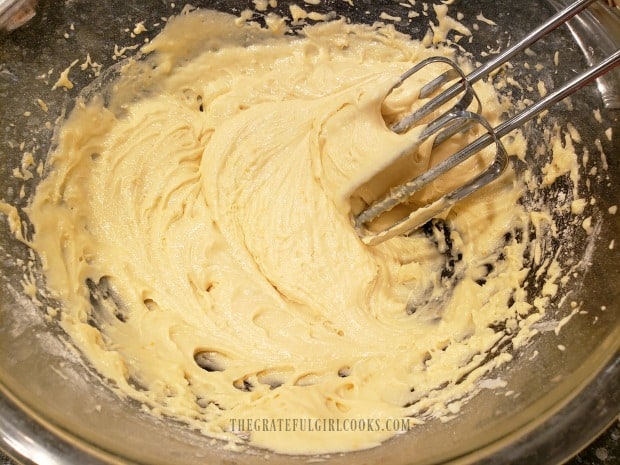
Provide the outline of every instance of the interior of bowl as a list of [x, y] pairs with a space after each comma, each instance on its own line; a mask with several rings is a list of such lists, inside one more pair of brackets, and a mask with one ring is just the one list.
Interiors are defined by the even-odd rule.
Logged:
[[[595, 232], [591, 234], [570, 215], [556, 217], [559, 231], [547, 233], [550, 253], [573, 265], [567, 284], [557, 296], [533, 343], [513, 352], [514, 360], [489, 376], [507, 381], [505, 388], [485, 389], [465, 405], [459, 417], [449, 422], [431, 421], [374, 449], [320, 458], [331, 463], [471, 463], [475, 461], [525, 463], [537, 456], [547, 463], [567, 458], [617, 414], [618, 352], [620, 346], [619, 297], [620, 268], [615, 240], [620, 232], [619, 216], [611, 213], [620, 202], [620, 193], [614, 188], [620, 181], [620, 143], [619, 110], [605, 108], [595, 85], [554, 108], [542, 121], [527, 126], [526, 133], [533, 146], [544, 138], [542, 126], [569, 121], [581, 132], [582, 144], [590, 152], [579, 187], [591, 200], [582, 219], [589, 216]], [[279, 456], [258, 450], [235, 452], [174, 420], [148, 415], [137, 401], [118, 399], [69, 342], [44, 305], [36, 305], [24, 286], [24, 264], [33, 261], [33, 251], [14, 238], [9, 221], [0, 221], [0, 389], [4, 414], [19, 412], [52, 434], [42, 448], [54, 449], [53, 440], [66, 447], [56, 452], [70, 461], [69, 449], [82, 453], [74, 463], [105, 462], [118, 458], [130, 462], [154, 464], [261, 463], [267, 454], [274, 463], [304, 462], [308, 457]], [[78, 58], [80, 64], [88, 54], [106, 68], [118, 62], [113, 48], [138, 44], [126, 31], [139, 21], [163, 26], [163, 18], [179, 12], [183, 6], [162, 2], [145, 3], [137, 0], [94, 2], [79, 0], [67, 3], [41, 2], [35, 18], [23, 28], [3, 37], [0, 49], [0, 119], [2, 126], [0, 177], [0, 199], [18, 207], [27, 206], [40, 175], [26, 182], [14, 176], [14, 169], [20, 165], [24, 151], [32, 152], [36, 161], [44, 160], [52, 145], [54, 122], [68, 111], [79, 92], [96, 78], [92, 70], [75, 74], [73, 90], [50, 90], [59, 73]], [[490, 49], [505, 48], [554, 11], [552, 6], [535, 1], [519, 2], [518, 8], [488, 0], [452, 3], [450, 9], [464, 13], [463, 23], [478, 30], [474, 40], [464, 48], [482, 62]], [[540, 73], [522, 66], [529, 56], [512, 60], [515, 79], [544, 80], [551, 83], [587, 66], [585, 57], [569, 30], [563, 28], [531, 48], [538, 62], [548, 65]], [[335, 11], [355, 22], [373, 23], [382, 12], [405, 19], [410, 8], [398, 2], [384, 1], [327, 1], [307, 9]], [[527, 202], [551, 205], [572, 188], [569, 179], [562, 179], [548, 187], [527, 193]], [[427, 16], [395, 22], [396, 29], [422, 39], [428, 28]], [[2, 440], [17, 455], [27, 456], [27, 449], [14, 446], [28, 436], [9, 429], [5, 420]], [[237, 14], [251, 3], [217, 0], [194, 4]], [[530, 149], [526, 163], [535, 174], [547, 161]], [[531, 299], [537, 298], [536, 276], [539, 269], [531, 265]], [[46, 286], [35, 265], [33, 269], [40, 290]], [[151, 27], [139, 40], [156, 35], [158, 27]], [[562, 51], [558, 68], [553, 67], [554, 51]], [[288, 3], [280, 1], [276, 10], [286, 15]], [[496, 25], [476, 19], [481, 12]], [[571, 315], [559, 332], [557, 322]], [[599, 47], [595, 36], [581, 40], [591, 40], [593, 48]], [[575, 430], [574, 421], [581, 421], [582, 429]], [[537, 97], [525, 89], [523, 97]], [[548, 439], [557, 434], [553, 447]], [[594, 111], [600, 111], [600, 123]]]

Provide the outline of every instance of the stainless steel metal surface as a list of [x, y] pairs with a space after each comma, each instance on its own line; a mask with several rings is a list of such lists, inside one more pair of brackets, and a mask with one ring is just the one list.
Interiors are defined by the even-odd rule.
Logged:
[[[590, 66], [600, 61], [602, 57], [608, 55], [615, 50], [620, 42], [620, 14], [609, 14], [609, 9], [599, 2], [595, 2], [589, 9], [571, 21], [568, 25], [576, 42], [579, 46]], [[605, 106], [611, 109], [620, 109], [620, 91], [617, 84], [620, 80], [620, 71], [619, 69], [597, 79], [597, 86]], [[547, 0], [553, 7], [560, 10], [569, 0]], [[597, 38], [595, 42], [591, 41], [592, 36]], [[607, 3], [611, 6], [615, 2], [611, 1]]]
[[[551, 331], [542, 331], [531, 345], [516, 351], [508, 344], [498, 350], [509, 351], [514, 359], [492, 375], [506, 380], [510, 389], [520, 395], [506, 396], [504, 391], [483, 390], [464, 407], [459, 417], [447, 423], [431, 420], [415, 431], [397, 437], [374, 449], [315, 458], [330, 464], [357, 463], [424, 464], [558, 464], [572, 456], [618, 415], [620, 402], [620, 259], [617, 246], [610, 248], [610, 243], [620, 237], [620, 215], [609, 215], [609, 208], [620, 204], [620, 135], [618, 111], [600, 106], [600, 95], [594, 86], [588, 86], [567, 105], [560, 104], [549, 112], [550, 123], [570, 121], [582, 134], [581, 150], [590, 153], [586, 168], [601, 174], [588, 184], [580, 183], [579, 190], [597, 202], [587, 207], [598, 233], [588, 237], [581, 226], [560, 215], [554, 219], [562, 226], [548, 237], [549, 254], [588, 262], [551, 303], [548, 317], [558, 320], [572, 312], [571, 301], [577, 302], [584, 313], [575, 315], [557, 336]], [[66, 347], [67, 338], [56, 322], [24, 295], [22, 263], [31, 260], [28, 247], [14, 240], [4, 217], [0, 216], [0, 447], [25, 463], [76, 465], [91, 464], [260, 464], [266, 461], [263, 451], [234, 452], [171, 419], [149, 416], [137, 402], [118, 398], [80, 355]], [[44, 159], [52, 144], [52, 130], [44, 126], [69, 111], [78, 93], [92, 82], [92, 75], [75, 67], [70, 76], [76, 87], [67, 91], [50, 89], [61, 71], [77, 59], [85, 61], [86, 54], [106, 67], [114, 65], [113, 48], [138, 43], [126, 31], [142, 20], [149, 30], [139, 38], [154, 36], [161, 18], [180, 11], [183, 5], [171, 6], [169, 2], [130, 0], [98, 2], [75, 0], [68, 2], [41, 2], [35, 17], [23, 27], [0, 37], [0, 158], [0, 199], [18, 206], [26, 206], [39, 178], [24, 183], [11, 174], [20, 164], [24, 150], [33, 150], [36, 162]], [[488, 38], [466, 45], [474, 61], [484, 61], [489, 35], [504, 49], [554, 11], [553, 7], [535, 0], [507, 3], [494, 0], [456, 1], [449, 7], [464, 14], [463, 22], [472, 29], [480, 12], [497, 23], [496, 27], [479, 22], [479, 34]], [[428, 30], [419, 1], [420, 18], [406, 19], [411, 8], [386, 0], [356, 2], [326, 1], [307, 9], [324, 12], [333, 9], [355, 21], [373, 23], [382, 12], [406, 18], [394, 27], [421, 40]], [[531, 48], [545, 67], [542, 73], [515, 66], [515, 77], [529, 73], [551, 85], [554, 75], [545, 71], [554, 68], [546, 52], [559, 50], [562, 75], [588, 63], [571, 33], [563, 27]], [[540, 202], [552, 203], [571, 189], [570, 181], [562, 178], [553, 187], [534, 194]], [[251, 3], [221, 0], [191, 3], [237, 14]], [[523, 129], [534, 147], [544, 135], [541, 127], [532, 123]], [[307, 463], [308, 457], [269, 455], [273, 464]], [[581, 36], [584, 45], [598, 51], [603, 41], [596, 31]], [[549, 159], [531, 150], [526, 157], [534, 172]], [[535, 277], [540, 267], [531, 262], [531, 300], [540, 296]], [[618, 14], [605, 7], [600, 13], [614, 22]], [[279, 1], [276, 11], [288, 15], [288, 2]], [[41, 293], [36, 294], [45, 305], [57, 304]], [[37, 107], [37, 97], [47, 102], [48, 112]], [[45, 287], [41, 274], [35, 273], [38, 289]], [[592, 108], [600, 109], [602, 126], [593, 115]], [[26, 237], [33, 233], [24, 216]], [[611, 80], [612, 88], [620, 89], [620, 82]], [[604, 130], [612, 126], [611, 141]], [[565, 352], [557, 349], [558, 343], [566, 346]]]
[[10, 31], [22, 26], [23, 25], [33, 18], [36, 13], [36, 8], [37, 0], [0, 0], [0, 30], [5, 30]]
[[[472, 86], [477, 81], [499, 70], [501, 66], [594, 2], [596, 0], [579, 0], [561, 10], [543, 24], [488, 62], [467, 75], [452, 60], [442, 59], [450, 65], [450, 69], [431, 81], [420, 89], [418, 98], [423, 99], [433, 95], [455, 79], [459, 81], [426, 102], [418, 109], [390, 127], [395, 133], [403, 133], [437, 110], [442, 110], [442, 105], [461, 94], [456, 104], [428, 123], [420, 135], [416, 146], [434, 136], [433, 149], [449, 138], [473, 125], [481, 125], [486, 133], [415, 178], [392, 188], [384, 195], [355, 216], [354, 223], [359, 236], [367, 245], [375, 245], [398, 235], [408, 234], [451, 207], [464, 198], [497, 179], [507, 166], [508, 158], [500, 139], [565, 98], [620, 65], [620, 47], [603, 59], [516, 115], [494, 128], [480, 114], [480, 102]], [[429, 204], [416, 208], [400, 220], [378, 231], [368, 229], [370, 223], [395, 207], [408, 201], [413, 195], [438, 178], [492, 144], [495, 144], [495, 157], [486, 169], [459, 187]], [[428, 66], [438, 61], [437, 57], [424, 60], [404, 74], [390, 92], [399, 87], [409, 78]], [[611, 102], [605, 86], [603, 93], [607, 105]], [[470, 102], [478, 102], [477, 110], [469, 110]]]

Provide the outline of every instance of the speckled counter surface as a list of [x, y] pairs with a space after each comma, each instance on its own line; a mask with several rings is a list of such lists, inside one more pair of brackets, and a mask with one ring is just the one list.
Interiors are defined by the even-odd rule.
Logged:
[[585, 450], [578, 455], [567, 464], [569, 465], [616, 465], [620, 464], [620, 421], [617, 421]]
[[[620, 465], [620, 419], [602, 434], [587, 448], [565, 465]], [[17, 464], [0, 451], [0, 465], [15, 465]], [[538, 465], [547, 465], [545, 464], [535, 464]]]

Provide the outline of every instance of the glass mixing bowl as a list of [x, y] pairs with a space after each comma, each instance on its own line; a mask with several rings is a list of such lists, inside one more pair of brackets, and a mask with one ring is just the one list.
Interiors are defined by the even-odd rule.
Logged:
[[[620, 402], [620, 256], [610, 242], [620, 237], [619, 215], [609, 214], [609, 208], [620, 203], [620, 130], [617, 109], [603, 107], [603, 96], [609, 107], [619, 107], [620, 80], [616, 71], [597, 86], [585, 88], [567, 104], [558, 105], [547, 117], [575, 124], [591, 154], [588, 164], [600, 174], [583, 186], [597, 202], [587, 207], [597, 233], [588, 237], [580, 226], [563, 220], [554, 244], [570, 243], [574, 260], [585, 258], [589, 265], [579, 268], [567, 289], [556, 299], [548, 318], [558, 320], [572, 312], [570, 301], [581, 303], [580, 310], [558, 334], [544, 330], [529, 346], [514, 352], [514, 360], [492, 374], [509, 382], [505, 389], [483, 390], [464, 407], [460, 416], [451, 422], [430, 421], [408, 434], [400, 435], [371, 450], [312, 458], [335, 464], [352, 463], [428, 464], [447, 463], [517, 464], [560, 463], [578, 451], [618, 415]], [[71, 464], [133, 463], [170, 465], [262, 463], [267, 455], [274, 464], [306, 463], [310, 457], [281, 456], [258, 450], [234, 452], [170, 419], [152, 417], [131, 399], [119, 399], [68, 343], [53, 319], [24, 295], [24, 266], [33, 252], [15, 239], [4, 217], [0, 223], [0, 447], [24, 463]], [[0, 113], [1, 129], [0, 199], [21, 207], [27, 204], [39, 176], [25, 183], [13, 176], [13, 169], [20, 166], [24, 150], [32, 152], [36, 161], [43, 160], [52, 145], [53, 122], [71, 108], [74, 97], [93, 80], [94, 69], [78, 70], [87, 55], [106, 68], [117, 62], [113, 46], [133, 45], [155, 35], [163, 17], [179, 12], [182, 6], [163, 1], [113, 0], [98, 2], [79, 0], [39, 2], [36, 15], [26, 26], [0, 37]], [[620, 15], [600, 3], [571, 23], [571, 29], [563, 28], [531, 48], [538, 61], [549, 64], [539, 72], [520, 66], [527, 56], [513, 60], [515, 78], [549, 79], [571, 74], [619, 46]], [[488, 48], [505, 47], [551, 14], [558, 1], [524, 0], [516, 3], [481, 0], [453, 2], [450, 9], [464, 13], [463, 23], [477, 31], [473, 42], [465, 47], [481, 62]], [[406, 4], [384, 0], [324, 1], [318, 6], [304, 5], [315, 11], [335, 11], [357, 22], [372, 23], [383, 12], [404, 18], [395, 28], [421, 39], [428, 29], [427, 17], [408, 20]], [[252, 3], [216, 0], [195, 2], [195, 6], [209, 7], [237, 14]], [[71, 77], [76, 87], [67, 91], [50, 89], [61, 71], [79, 58]], [[569, 184], [559, 181], [541, 197], [552, 203]], [[541, 137], [540, 125], [533, 124], [525, 131], [532, 142]], [[528, 162], [534, 171], [545, 163], [530, 150]], [[133, 26], [143, 20], [149, 31], [131, 38]], [[554, 51], [561, 51], [557, 73], [552, 65]], [[497, 23], [496, 27], [475, 18], [480, 13]], [[279, 1], [276, 10], [286, 14], [288, 2]], [[600, 109], [603, 124], [596, 121], [592, 109]], [[595, 142], [598, 138], [607, 158], [603, 160]], [[603, 133], [610, 125], [613, 129], [611, 140]], [[35, 272], [39, 289], [44, 286], [41, 276]], [[422, 12], [421, 1], [413, 7]], [[519, 395], [505, 395], [508, 389]]]

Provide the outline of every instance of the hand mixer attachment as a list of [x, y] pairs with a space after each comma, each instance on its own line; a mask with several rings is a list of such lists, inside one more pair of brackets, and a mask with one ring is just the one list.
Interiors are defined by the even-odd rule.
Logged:
[[[498, 178], [507, 166], [508, 156], [500, 139], [550, 107], [620, 64], [620, 50], [616, 51], [603, 61], [578, 75], [521, 112], [494, 128], [480, 115], [481, 105], [472, 85], [504, 64], [514, 56], [525, 49], [597, 0], [578, 0], [558, 13], [507, 50], [466, 76], [456, 63], [444, 57], [433, 57], [422, 61], [402, 75], [386, 96], [412, 76], [433, 63], [443, 63], [449, 65], [449, 71], [443, 73], [420, 89], [418, 97], [424, 99], [440, 91], [439, 95], [432, 98], [418, 109], [391, 127], [394, 132], [403, 133], [457, 96], [457, 102], [451, 108], [425, 126], [419, 137], [420, 143], [434, 136], [433, 148], [473, 125], [480, 125], [485, 131], [483, 135], [417, 177], [390, 189], [388, 193], [372, 203], [354, 218], [354, 227], [364, 243], [374, 245], [398, 235], [408, 234], [467, 196]], [[371, 231], [368, 226], [380, 216], [408, 200], [414, 194], [451, 169], [464, 162], [490, 145], [494, 145], [495, 157], [485, 170], [451, 192], [410, 213], [402, 219], [379, 231]], [[456, 79], [460, 81], [441, 92], [442, 86]], [[477, 107], [473, 110], [469, 109], [472, 104]]]

